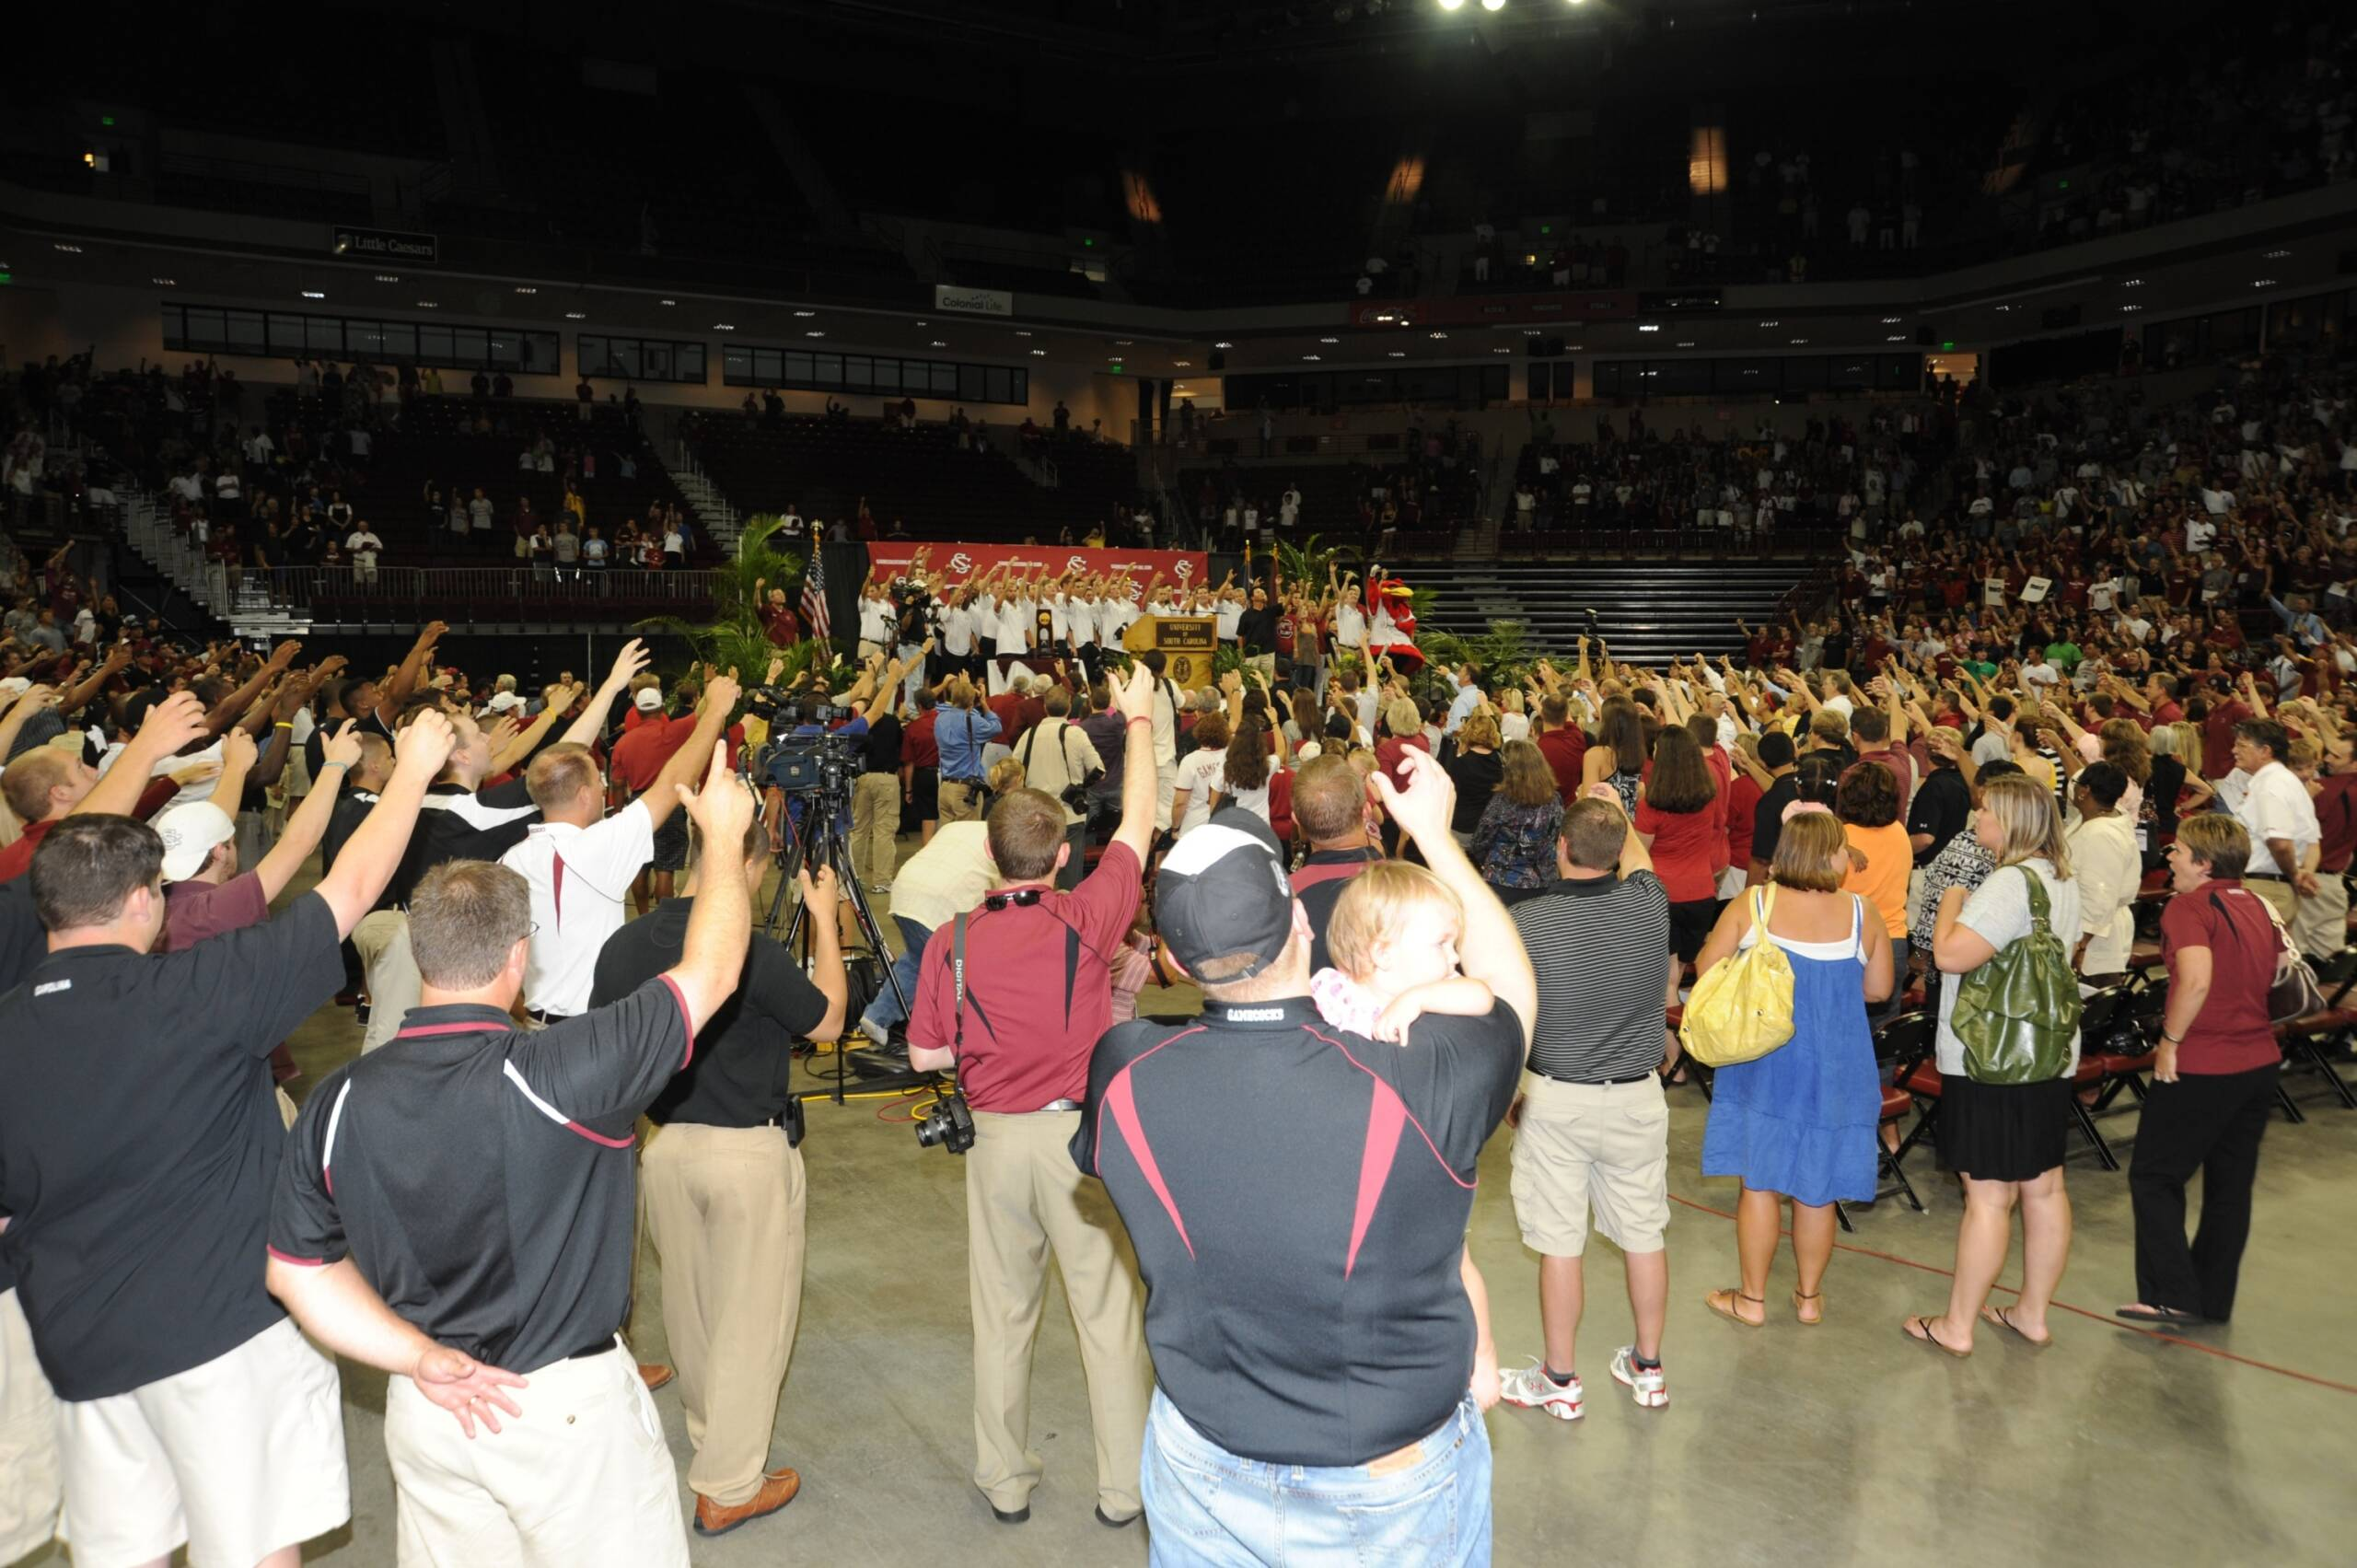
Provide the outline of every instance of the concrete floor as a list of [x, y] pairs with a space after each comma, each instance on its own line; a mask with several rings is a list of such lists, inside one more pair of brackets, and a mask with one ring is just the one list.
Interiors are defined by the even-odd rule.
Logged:
[[[2357, 1461], [2357, 1341], [2346, 1331], [2357, 1262], [2357, 1114], [2304, 1090], [2309, 1122], [2269, 1128], [2236, 1322], [2169, 1340], [2115, 1323], [2108, 1310], [2133, 1296], [2127, 1179], [2079, 1155], [2069, 1167], [2078, 1231], [2061, 1299], [2054, 1348], [2040, 1354], [1991, 1330], [1970, 1360], [1957, 1363], [1900, 1337], [1900, 1318], [1943, 1306], [1960, 1201], [1922, 1154], [1909, 1161], [1928, 1214], [1887, 1199], [1843, 1239], [1826, 1283], [1827, 1323], [1805, 1330], [1789, 1315], [1790, 1253], [1779, 1257], [1766, 1330], [1736, 1329], [1706, 1311], [1703, 1292], [1736, 1281], [1732, 1184], [1695, 1175], [1706, 1107], [1698, 1090], [1673, 1090], [1669, 1409], [1639, 1411], [1608, 1377], [1609, 1357], [1630, 1330], [1618, 1254], [1600, 1238], [1590, 1249], [1588, 1317], [1579, 1353], [1589, 1413], [1573, 1425], [1502, 1405], [1493, 1413], [1497, 1562], [1792, 1564], [1947, 1561], [2128, 1564], [2350, 1563], [2351, 1461]], [[974, 1489], [963, 1208], [958, 1159], [918, 1145], [893, 1100], [809, 1105], [808, 1261], [801, 1327], [779, 1414], [772, 1459], [802, 1470], [803, 1493], [784, 1513], [691, 1548], [698, 1564], [903, 1564], [951, 1559], [966, 1568], [1097, 1568], [1145, 1561], [1144, 1527], [1116, 1533], [1095, 1523], [1085, 1387], [1070, 1321], [1053, 1290], [1037, 1346], [1033, 1441], [1049, 1466], [1028, 1525], [998, 1526]], [[1535, 1259], [1521, 1248], [1508, 1194], [1508, 1142], [1501, 1136], [1485, 1152], [1470, 1244], [1487, 1277], [1501, 1354], [1510, 1366], [1539, 1352]], [[345, 1367], [354, 1522], [306, 1555], [335, 1568], [380, 1568], [394, 1562], [391, 1484], [381, 1449], [382, 1375]], [[313, 1084], [357, 1050], [350, 1012], [326, 1008], [299, 1032], [295, 1049]], [[663, 1359], [657, 1283], [644, 1271], [635, 1347], [643, 1359]], [[676, 1391], [655, 1396], [683, 1473], [689, 1455]], [[1192, 993], [1147, 993], [1146, 1012], [1191, 1012]], [[2103, 1122], [2124, 1155], [2133, 1111]]]

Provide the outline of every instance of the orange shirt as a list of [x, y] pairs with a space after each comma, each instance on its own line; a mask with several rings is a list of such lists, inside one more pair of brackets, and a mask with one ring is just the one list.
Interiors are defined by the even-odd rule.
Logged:
[[1850, 845], [1866, 859], [1864, 870], [1852, 869], [1843, 883], [1843, 890], [1863, 896], [1883, 917], [1888, 935], [1895, 940], [1904, 938], [1909, 931], [1907, 896], [1914, 855], [1904, 823], [1896, 821], [1875, 829], [1844, 823], [1844, 832]]

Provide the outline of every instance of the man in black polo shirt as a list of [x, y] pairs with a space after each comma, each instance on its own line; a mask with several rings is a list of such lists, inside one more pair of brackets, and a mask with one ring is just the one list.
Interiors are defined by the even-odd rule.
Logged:
[[1618, 799], [1583, 797], [1566, 813], [1556, 848], [1560, 879], [1538, 896], [1515, 905], [1514, 919], [1538, 978], [1538, 1006], [1533, 1048], [1514, 1120], [1513, 1196], [1524, 1243], [1540, 1255], [1539, 1293], [1545, 1363], [1505, 1374], [1502, 1398], [1569, 1422], [1585, 1413], [1573, 1355], [1583, 1296], [1582, 1262], [1593, 1207], [1596, 1227], [1624, 1253], [1636, 1342], [1617, 1353], [1611, 1373], [1645, 1409], [1668, 1401], [1659, 1349], [1666, 1312], [1667, 1109], [1658, 1073], [1665, 1068], [1666, 1015], [1683, 967], [1665, 957], [1669, 918], [1668, 898]]
[[262, 1249], [271, 1179], [284, 1134], [266, 1063], [270, 1048], [334, 993], [342, 979], [336, 942], [374, 901], [397, 863], [424, 791], [452, 744], [448, 723], [433, 714], [404, 734], [392, 783], [332, 872], [273, 919], [168, 955], [151, 956], [165, 918], [158, 835], [130, 819], [92, 815], [62, 821], [35, 855], [30, 878], [49, 951], [0, 1006], [0, 1209], [12, 1216], [0, 1246], [16, 1273], [38, 1355], [58, 1396], [69, 1535], [78, 1560], [99, 1563], [154, 1562], [187, 1542], [192, 1563], [295, 1565], [300, 1543], [346, 1520], [349, 1510], [337, 1376], [268, 1295], [252, 1260]]
[[1781, 831], [1785, 809], [1797, 798], [1796, 751], [1791, 738], [1777, 730], [1765, 730], [1759, 738], [1758, 758], [1771, 777], [1756, 807], [1747, 881], [1751, 887], [1765, 884]]
[[[425, 988], [393, 1042], [326, 1079], [286, 1139], [270, 1224], [268, 1286], [321, 1344], [389, 1372], [384, 1434], [396, 1483], [399, 1553], [402, 1562], [565, 1564], [567, 1568], [686, 1568], [673, 1469], [649, 1395], [617, 1336], [631, 1293], [634, 1121], [694, 1053], [694, 1034], [737, 987], [751, 917], [743, 878], [705, 879], [686, 928], [681, 961], [616, 1003], [531, 1033], [517, 1033], [509, 1018], [528, 959], [530, 897], [522, 877], [504, 865], [458, 861], [429, 873], [411, 899], [412, 939]], [[686, 806], [709, 842], [741, 843], [755, 816], [754, 798], [726, 772], [726, 745], [716, 745], [702, 792]]]
[[[5, 1247], [0, 1245], [0, 1562], [15, 1562], [52, 1540], [63, 1504], [54, 1394], [39, 1365]], [[0, 996], [16, 988], [38, 962], [43, 951], [43, 936], [28, 877], [0, 883]], [[0, 1211], [0, 1236], [4, 1236], [9, 1219]]]
[[[799, 1039], [834, 1040], [842, 1031], [848, 995], [836, 921], [813, 920], [810, 975], [784, 946], [762, 935], [752, 936], [737, 989], [698, 1034], [696, 1057], [647, 1109], [657, 1130], [641, 1147], [642, 1224], [661, 1261], [664, 1324], [696, 1454], [688, 1472], [698, 1534], [717, 1535], [786, 1505], [799, 1490], [795, 1470], [767, 1469], [775, 1413], [798, 1319], [806, 1237], [802, 1106], [791, 1089], [792, 1048]], [[686, 896], [667, 900], [607, 939], [596, 959], [592, 1009], [620, 1001], [681, 960], [698, 883], [705, 874], [740, 876], [753, 898], [771, 865], [766, 830], [757, 820], [730, 857], [700, 854]], [[814, 912], [830, 909], [837, 898], [835, 873], [800, 874], [803, 902]]]
[[1364, 782], [1342, 756], [1320, 756], [1301, 767], [1294, 784], [1294, 819], [1310, 844], [1310, 854], [1291, 877], [1291, 889], [1306, 912], [1312, 935], [1311, 973], [1330, 966], [1325, 937], [1336, 903], [1351, 879], [1381, 856], [1365, 836]]
[[1464, 906], [1463, 970], [1496, 993], [1486, 1016], [1419, 1017], [1400, 1048], [1326, 1027], [1309, 995], [1309, 921], [1287, 889], [1273, 834], [1248, 812], [1225, 813], [1180, 839], [1158, 870], [1155, 913], [1170, 949], [1203, 988], [1204, 1014], [1182, 1025], [1144, 1019], [1112, 1028], [1098, 1043], [1071, 1157], [1104, 1180], [1130, 1232], [1149, 1291], [1147, 1330], [1159, 1383], [1148, 1425], [1143, 1491], [1156, 1540], [1200, 1540], [1204, 1560], [1487, 1563], [1491, 1540], [1490, 1446], [1470, 1389], [1477, 1327], [1459, 1273], [1480, 1150], [1508, 1108], [1528, 1044], [1536, 983], [1511, 921], [1448, 830], [1456, 791], [1436, 761], [1411, 751], [1405, 791], [1380, 783], [1390, 814]]

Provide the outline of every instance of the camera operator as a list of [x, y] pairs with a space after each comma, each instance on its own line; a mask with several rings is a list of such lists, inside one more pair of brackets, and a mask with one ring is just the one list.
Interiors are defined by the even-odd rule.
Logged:
[[[516, 1032], [509, 1016], [528, 964], [530, 904], [522, 878], [503, 865], [450, 864], [433, 872], [410, 900], [424, 997], [393, 1043], [328, 1077], [285, 1140], [270, 1214], [267, 1285], [309, 1333], [332, 1351], [389, 1372], [384, 1427], [403, 1562], [565, 1563], [570, 1568], [686, 1568], [676, 1476], [652, 1401], [617, 1336], [632, 1287], [634, 1121], [695, 1053], [694, 1036], [737, 989], [751, 913], [744, 878], [720, 875], [700, 884], [677, 964], [617, 1003], [536, 1032]], [[726, 772], [726, 746], [714, 745], [702, 789], [686, 807], [709, 842], [739, 844], [755, 819], [754, 798]]]
[[966, 1174], [975, 1369], [976, 1483], [1001, 1522], [1022, 1522], [1044, 1464], [1030, 1447], [1028, 1376], [1051, 1248], [1060, 1265], [1087, 1375], [1097, 1465], [1097, 1518], [1124, 1525], [1139, 1514], [1138, 1464], [1150, 1368], [1144, 1353], [1136, 1279], [1121, 1257], [1102, 1189], [1083, 1181], [1069, 1155], [1092, 1047], [1111, 1020], [1111, 970], [1139, 906], [1143, 859], [1153, 833], [1152, 679], [1140, 667], [1113, 695], [1127, 730], [1121, 823], [1096, 869], [1070, 893], [1051, 889], [1071, 854], [1063, 805], [1028, 786], [999, 800], [988, 817], [987, 848], [1003, 881], [976, 912], [935, 928], [923, 954], [910, 1034], [911, 1065], [921, 1070], [956, 1069], [975, 1125]]
[[1107, 772], [1105, 761], [1088, 735], [1070, 718], [1074, 694], [1064, 685], [1050, 685], [1042, 700], [1042, 719], [1028, 730], [1015, 749], [1030, 786], [1062, 802], [1066, 813], [1069, 853], [1059, 872], [1056, 885], [1066, 891], [1077, 887], [1086, 869], [1090, 784]]
[[[428, 712], [403, 729], [385, 796], [319, 884], [272, 919], [165, 956], [150, 956], [164, 927], [163, 843], [154, 830], [122, 816], [87, 814], [60, 822], [35, 854], [29, 877], [48, 953], [0, 1003], [0, 1038], [9, 1049], [8, 1091], [0, 1097], [0, 1211], [10, 1215], [6, 1242], [36, 1350], [58, 1397], [68, 1533], [79, 1562], [158, 1562], [186, 1542], [193, 1562], [294, 1568], [301, 1543], [347, 1520], [349, 1503], [337, 1374], [269, 1298], [259, 1269], [270, 1204], [270, 1175], [284, 1135], [265, 1061], [271, 1048], [335, 994], [343, 976], [338, 945], [393, 876], [428, 787], [452, 747], [451, 725]], [[192, 716], [197, 700], [183, 693], [159, 711]]]
[[1328, 1027], [1310, 995], [1309, 919], [1287, 889], [1275, 836], [1249, 811], [1227, 810], [1178, 842], [1156, 876], [1159, 933], [1205, 995], [1200, 1019], [1121, 1024], [1098, 1043], [1069, 1156], [1109, 1190], [1151, 1287], [1151, 1335], [1156, 1376], [1143, 1481], [1156, 1540], [1199, 1538], [1221, 1543], [1221, 1561], [1329, 1560], [1350, 1539], [1363, 1561], [1469, 1564], [1490, 1562], [1491, 1453], [1471, 1384], [1477, 1326], [1460, 1271], [1480, 1151], [1510, 1106], [1530, 1043], [1537, 981], [1510, 917], [1450, 833], [1455, 787], [1438, 761], [1411, 752], [1403, 791], [1377, 774], [1385, 806], [1464, 909], [1457, 951], [1428, 930], [1392, 933], [1402, 961], [1445, 975], [1456, 958], [1497, 998], [1486, 1015], [1419, 1016], [1401, 1050]]
[[913, 702], [926, 671], [926, 653], [938, 637], [938, 603], [920, 569], [927, 551], [921, 548], [911, 563], [911, 574], [892, 583], [891, 595], [895, 609], [897, 644], [894, 651], [905, 673], [900, 705]]
[[979, 819], [984, 781], [983, 746], [1002, 734], [999, 716], [980, 705], [972, 680], [961, 676], [952, 680], [947, 692], [950, 707], [940, 714], [935, 727], [935, 740], [939, 759], [938, 798], [940, 820], [944, 824]]
[[[776, 1410], [798, 1318], [806, 1236], [802, 1109], [789, 1084], [795, 1041], [837, 1039], [844, 1025], [848, 989], [833, 921], [813, 919], [810, 975], [784, 946], [759, 933], [752, 936], [737, 990], [697, 1033], [695, 1057], [646, 1109], [657, 1131], [642, 1145], [640, 1198], [644, 1233], [660, 1259], [664, 1325], [695, 1452], [688, 1472], [698, 1533], [714, 1536], [784, 1506], [799, 1491], [795, 1469], [765, 1469]], [[737, 876], [755, 899], [770, 865], [766, 836], [756, 820], [739, 840], [715, 846], [700, 842], [688, 893], [617, 932], [597, 956], [593, 1007], [621, 1000], [680, 961], [702, 877]], [[832, 906], [838, 890], [831, 867], [798, 874], [803, 900], [817, 911]]]

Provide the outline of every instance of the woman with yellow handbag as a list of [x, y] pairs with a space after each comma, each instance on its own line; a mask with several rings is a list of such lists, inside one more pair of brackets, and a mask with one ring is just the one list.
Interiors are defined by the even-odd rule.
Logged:
[[1729, 904], [1698, 958], [1702, 974], [1766, 941], [1782, 955], [1792, 975], [1791, 1040], [1765, 1055], [1718, 1068], [1701, 1155], [1701, 1174], [1741, 1179], [1736, 1216], [1741, 1285], [1710, 1293], [1705, 1303], [1721, 1316], [1752, 1328], [1766, 1321], [1766, 1283], [1782, 1232], [1782, 1204], [1791, 1200], [1797, 1283], [1793, 1304], [1801, 1323], [1822, 1321], [1821, 1283], [1835, 1242], [1835, 1201], [1872, 1199], [1878, 1180], [1875, 1142], [1881, 1096], [1866, 1005], [1887, 997], [1894, 984], [1892, 947], [1884, 923], [1858, 896], [1840, 890], [1853, 863], [1842, 824], [1823, 807], [1802, 804], [1782, 825], [1767, 887]]

